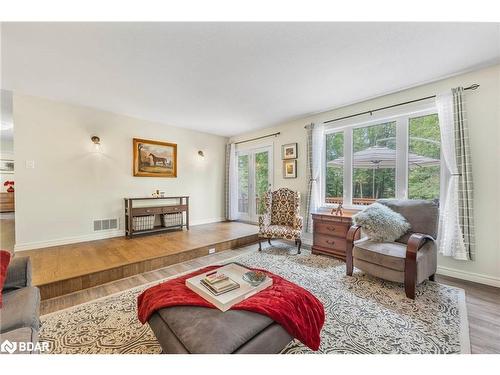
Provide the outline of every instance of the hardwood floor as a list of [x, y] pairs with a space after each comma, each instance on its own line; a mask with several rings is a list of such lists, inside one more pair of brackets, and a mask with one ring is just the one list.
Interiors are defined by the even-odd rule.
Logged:
[[33, 284], [40, 288], [42, 299], [47, 299], [82, 290], [131, 276], [161, 268], [206, 255], [211, 248], [217, 252], [257, 242], [257, 226], [248, 224], [229, 222], [222, 222], [210, 224], [194, 226], [189, 230], [176, 231], [148, 236], [137, 237], [130, 239], [122, 237], [21, 252], [19, 256], [30, 256], [33, 270]]
[[15, 218], [14, 220], [15, 215], [12, 211], [8, 213], [0, 213], [0, 249], [9, 251], [12, 253], [14, 252], [15, 236]]
[[[484, 285], [443, 276], [437, 276], [436, 281], [445, 284], [465, 289], [470, 332], [471, 349], [472, 353], [500, 353], [500, 289]], [[41, 314], [46, 314], [67, 308], [115, 293], [169, 277], [179, 273], [184, 272], [218, 262], [227, 260], [239, 255], [256, 250], [256, 246], [225, 251], [184, 262], [150, 272], [144, 273], [67, 295], [42, 301], [41, 308]]]
[[500, 354], [500, 288], [485, 285], [444, 276], [436, 275], [436, 281], [440, 283], [465, 289], [471, 346], [472, 353], [495, 353]]

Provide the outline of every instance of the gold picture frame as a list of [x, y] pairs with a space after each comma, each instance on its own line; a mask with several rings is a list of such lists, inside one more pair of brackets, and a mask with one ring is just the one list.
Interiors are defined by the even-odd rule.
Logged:
[[296, 178], [297, 178], [297, 160], [295, 159], [293, 160], [285, 160], [283, 163], [283, 178], [287, 179]]
[[288, 144], [282, 145], [282, 160], [296, 159], [298, 156], [298, 144], [296, 143], [292, 143]]
[[134, 138], [133, 141], [133, 175], [137, 177], [156, 177], [177, 178], [177, 144], [172, 143]]

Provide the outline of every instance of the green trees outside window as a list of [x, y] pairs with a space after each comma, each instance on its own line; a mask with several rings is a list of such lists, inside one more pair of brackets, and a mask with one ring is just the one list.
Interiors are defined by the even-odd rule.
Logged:
[[269, 188], [269, 156], [267, 151], [255, 153], [255, 172], [256, 194], [256, 211], [259, 215], [264, 213], [265, 209], [264, 200], [264, 195]]
[[[437, 114], [433, 114], [409, 119], [409, 152], [418, 155], [428, 157], [439, 160], [441, 151], [439, 122]], [[410, 162], [408, 177], [408, 198], [413, 199], [439, 199], [440, 191], [440, 165], [427, 166], [411, 165]]]
[[[326, 167], [326, 199], [342, 199], [343, 195], [343, 164], [340, 164], [333, 167]], [[334, 161], [344, 157], [344, 132], [338, 132], [334, 133], [326, 134], [326, 161], [328, 166], [328, 162]]]

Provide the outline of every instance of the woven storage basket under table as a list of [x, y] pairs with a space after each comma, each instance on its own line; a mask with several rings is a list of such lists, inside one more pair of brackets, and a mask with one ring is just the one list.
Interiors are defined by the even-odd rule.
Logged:
[[148, 215], [144, 216], [139, 216], [133, 217], [133, 230], [135, 231], [146, 230], [150, 230], [154, 228], [155, 216], [153, 215]]
[[183, 222], [183, 214], [180, 212], [176, 213], [169, 213], [161, 215], [161, 223], [163, 227], [175, 227], [182, 226]]

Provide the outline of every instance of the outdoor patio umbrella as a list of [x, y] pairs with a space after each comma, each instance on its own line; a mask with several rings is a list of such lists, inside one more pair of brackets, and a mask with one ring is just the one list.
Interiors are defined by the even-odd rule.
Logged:
[[[386, 168], [395, 168], [396, 164], [396, 151], [382, 146], [375, 146], [353, 153], [353, 167], [360, 168], [369, 168], [373, 169]], [[408, 159], [410, 168], [422, 166], [434, 166], [440, 164], [440, 160], [424, 156], [419, 155], [412, 153], [408, 153]], [[344, 165], [344, 157], [339, 157], [339, 158], [332, 160], [327, 163], [328, 166], [333, 167], [337, 166], [340, 167]]]
[[[372, 190], [374, 193], [375, 177], [375, 170], [382, 168], [395, 168], [396, 164], [396, 150], [381, 146], [375, 146], [353, 153], [353, 167], [358, 168], [363, 168], [372, 169], [372, 183], [373, 187]], [[440, 164], [440, 160], [412, 153], [408, 153], [409, 168], [413, 168], [427, 166], [435, 166]], [[326, 163], [328, 167], [340, 167], [344, 165], [344, 157], [340, 157]]]

